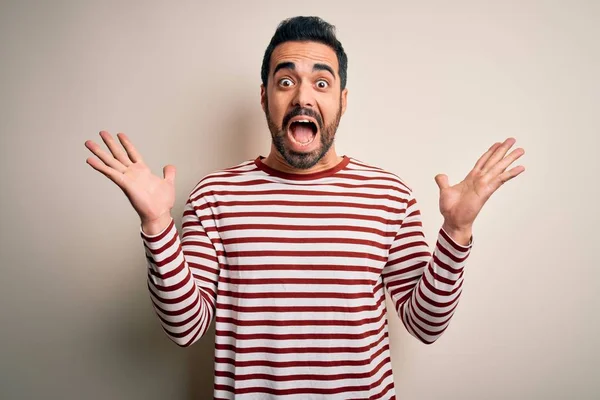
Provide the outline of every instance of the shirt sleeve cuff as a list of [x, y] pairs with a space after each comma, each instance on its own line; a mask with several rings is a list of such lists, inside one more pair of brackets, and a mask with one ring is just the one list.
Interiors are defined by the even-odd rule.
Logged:
[[444, 238], [453, 248], [454, 249], [459, 252], [466, 253], [472, 248], [473, 244], [473, 236], [470, 237], [469, 242], [467, 245], [462, 245], [456, 242], [442, 227], [440, 230], [440, 236], [441, 234]]
[[147, 242], [156, 242], [162, 240], [174, 226], [174, 220], [175, 219], [171, 218], [170, 222], [166, 228], [165, 228], [160, 232], [156, 234], [152, 235], [150, 235], [144, 232], [141, 225], [140, 226], [140, 234], [143, 240]]

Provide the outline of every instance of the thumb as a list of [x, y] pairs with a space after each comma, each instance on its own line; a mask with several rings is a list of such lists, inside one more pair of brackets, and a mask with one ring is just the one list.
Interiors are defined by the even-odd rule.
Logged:
[[439, 174], [435, 176], [435, 180], [440, 190], [444, 189], [450, 186], [448, 182], [448, 178], [447, 175], [443, 174]]
[[166, 165], [163, 169], [163, 171], [164, 179], [172, 183], [174, 183], [175, 180], [176, 170], [175, 166], [171, 165]]

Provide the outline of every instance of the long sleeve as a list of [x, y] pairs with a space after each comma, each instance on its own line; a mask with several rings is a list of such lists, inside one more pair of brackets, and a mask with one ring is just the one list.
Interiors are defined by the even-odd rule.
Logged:
[[441, 336], [448, 326], [457, 306], [462, 290], [464, 267], [472, 245], [472, 241], [466, 246], [459, 245], [441, 228], [432, 255], [423, 234], [420, 210], [411, 192], [401, 226], [390, 248], [388, 260], [382, 272], [382, 278], [398, 314], [409, 333], [425, 344], [431, 344]]
[[206, 207], [200, 207], [189, 199], [183, 212], [182, 225], [182, 235], [180, 239], [173, 220], [163, 232], [151, 236], [146, 234], [140, 229], [146, 255], [148, 268], [148, 286], [152, 302], [161, 324], [168, 337], [180, 346], [189, 346], [205, 334], [214, 316], [216, 304], [216, 296], [219, 268], [217, 253], [201, 222], [202, 213], [208, 212]]

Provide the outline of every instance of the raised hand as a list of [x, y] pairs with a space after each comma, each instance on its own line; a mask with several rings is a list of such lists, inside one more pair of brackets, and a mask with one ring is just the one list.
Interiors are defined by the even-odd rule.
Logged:
[[100, 136], [110, 151], [110, 154], [104, 150], [97, 144], [89, 139], [84, 145], [97, 157], [89, 157], [86, 161], [89, 165], [106, 176], [121, 188], [140, 217], [143, 231], [149, 234], [158, 233], [167, 226], [171, 218], [170, 212], [174, 205], [175, 197], [174, 181], [175, 177], [175, 167], [171, 165], [165, 166], [163, 170], [164, 178], [154, 175], [144, 162], [141, 156], [125, 134], [121, 133], [116, 134], [123, 148], [118, 144], [108, 132], [101, 131]]
[[495, 143], [480, 158], [464, 180], [453, 186], [449, 186], [447, 175], [439, 174], [434, 178], [440, 190], [440, 199], [439, 203], [440, 211], [444, 218], [443, 228], [457, 241], [466, 244], [471, 236], [471, 231], [474, 220], [488, 199], [499, 187], [525, 170], [523, 166], [519, 165], [511, 169], [507, 170], [510, 165], [524, 154], [524, 149], [516, 148], [507, 155], [507, 153], [516, 142], [514, 138], [508, 138], [502, 143]]

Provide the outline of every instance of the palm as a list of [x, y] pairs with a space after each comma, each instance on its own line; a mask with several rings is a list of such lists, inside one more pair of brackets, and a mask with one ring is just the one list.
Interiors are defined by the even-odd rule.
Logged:
[[123, 145], [125, 151], [115, 143], [111, 135], [106, 132], [101, 132], [101, 136], [111, 153], [104, 151], [95, 143], [87, 140], [86, 145], [98, 158], [88, 158], [87, 161], [92, 167], [105, 175], [121, 188], [140, 217], [142, 221], [153, 221], [170, 212], [175, 200], [174, 178], [175, 174], [175, 168], [169, 165], [164, 168], [164, 179], [152, 173], [128, 138], [122, 134], [118, 135], [119, 139]]
[[496, 143], [479, 159], [473, 169], [464, 180], [453, 186], [449, 186], [447, 175], [439, 175], [435, 177], [440, 189], [440, 199], [439, 203], [440, 211], [446, 221], [450, 226], [460, 229], [471, 226], [484, 204], [501, 185], [524, 171], [524, 167], [518, 166], [507, 171], [506, 170], [513, 162], [524, 154], [524, 149], [517, 148], [505, 157], [507, 152], [515, 142], [511, 137], [502, 144]]
[[167, 180], [154, 175], [144, 163], [132, 164], [123, 174], [123, 190], [136, 211], [147, 220], [154, 220], [161, 216], [166, 210], [170, 210], [174, 205], [175, 196], [175, 192], [173, 183]]

